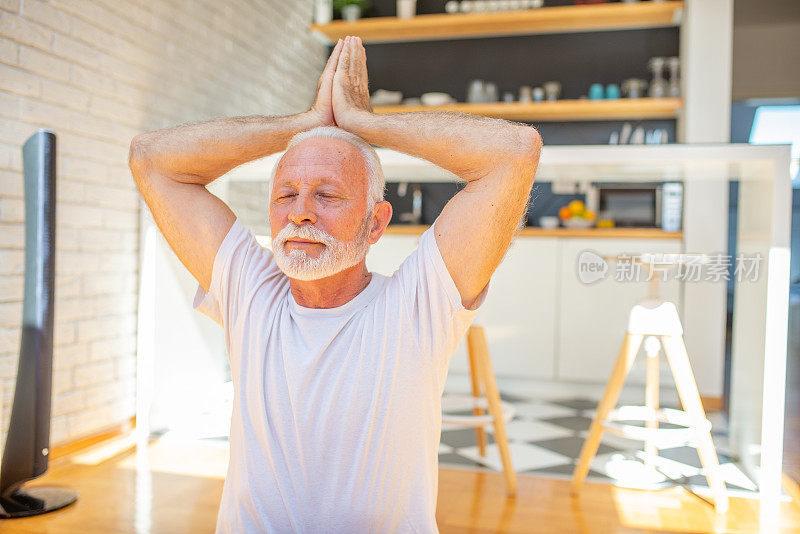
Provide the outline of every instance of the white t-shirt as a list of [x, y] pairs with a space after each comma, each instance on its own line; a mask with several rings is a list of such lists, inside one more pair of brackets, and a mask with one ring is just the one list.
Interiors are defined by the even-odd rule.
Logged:
[[192, 306], [223, 326], [235, 393], [230, 433], [230, 458], [216, 526], [216, 533], [305, 532], [309, 533], [438, 532], [435, 520], [438, 479], [438, 450], [441, 428], [441, 401], [449, 360], [488, 293], [488, 283], [473, 310], [467, 310], [442, 258], [431, 227], [422, 234], [419, 245], [390, 277], [373, 272], [368, 286], [348, 302], [335, 308], [315, 309], [297, 305], [291, 293], [288, 279], [278, 268], [269, 249], [261, 247], [250, 230], [237, 218], [221, 244], [214, 261], [209, 293], [199, 285]]

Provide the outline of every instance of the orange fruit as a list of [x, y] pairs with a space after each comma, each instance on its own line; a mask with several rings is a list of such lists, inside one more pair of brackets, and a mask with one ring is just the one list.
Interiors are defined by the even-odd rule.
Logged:
[[568, 219], [572, 216], [572, 212], [568, 206], [564, 206], [559, 209], [558, 215], [560, 219]]
[[579, 200], [572, 200], [568, 205], [570, 210], [573, 215], [580, 215], [585, 211], [585, 206], [583, 202]]

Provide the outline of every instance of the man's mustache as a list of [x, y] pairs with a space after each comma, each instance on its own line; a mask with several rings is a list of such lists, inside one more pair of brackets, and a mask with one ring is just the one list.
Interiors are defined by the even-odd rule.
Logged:
[[279, 233], [275, 238], [281, 247], [284, 247], [287, 241], [294, 238], [304, 239], [318, 242], [326, 246], [330, 246], [336, 243], [335, 238], [326, 232], [312, 225], [298, 225], [290, 221]]

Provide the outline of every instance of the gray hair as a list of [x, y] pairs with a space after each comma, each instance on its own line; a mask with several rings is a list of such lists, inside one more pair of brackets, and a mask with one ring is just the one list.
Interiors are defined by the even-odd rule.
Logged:
[[[362, 138], [351, 132], [335, 126], [318, 126], [311, 129], [299, 132], [290, 139], [287, 145], [286, 150], [306, 140], [314, 138], [335, 138], [343, 140], [356, 147], [362, 155], [367, 165], [368, 189], [367, 204], [370, 211], [377, 202], [384, 200], [385, 178], [379, 158], [374, 148]], [[280, 160], [278, 160], [271, 172], [269, 184], [273, 183]]]

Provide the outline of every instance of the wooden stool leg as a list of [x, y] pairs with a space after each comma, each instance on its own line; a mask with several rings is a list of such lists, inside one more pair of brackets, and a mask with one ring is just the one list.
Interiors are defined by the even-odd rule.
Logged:
[[516, 475], [513, 468], [503, 417], [500, 397], [492, 367], [485, 334], [483, 327], [475, 326], [469, 330], [474, 337], [474, 342], [477, 349], [476, 354], [487, 400], [489, 412], [493, 417], [494, 436], [501, 458], [506, 482], [507, 496], [512, 497], [516, 495], [517, 483]]
[[603, 430], [600, 423], [607, 418], [609, 413], [615, 406], [627, 375], [632, 365], [642, 341], [643, 335], [626, 333], [620, 352], [602, 398], [598, 406], [596, 414], [593, 420], [587, 437], [582, 447], [580, 457], [573, 473], [571, 488], [572, 495], [576, 495], [580, 490], [588, 472], [590, 463], [595, 455], [601, 439]]
[[[480, 374], [480, 366], [477, 362], [477, 354], [480, 349], [476, 345], [476, 338], [473, 330], [476, 326], [470, 326], [468, 330], [467, 339], [468, 364], [470, 371], [472, 397], [483, 397], [480, 386], [482, 381]], [[476, 427], [476, 436], [480, 456], [484, 458], [487, 442], [486, 430], [482, 427]], [[478, 416], [484, 415], [484, 409], [476, 407], [473, 410], [473, 415]]]
[[[659, 356], [660, 350], [660, 343], [656, 337], [649, 337], [645, 340], [646, 358], [646, 384], [645, 401], [646, 407], [654, 411], [659, 410], [659, 389], [660, 385], [659, 372], [660, 360]], [[658, 453], [657, 449], [652, 441], [645, 441], [645, 462], [649, 464]], [[646, 421], [645, 427], [656, 429], [659, 425], [657, 420]]]
[[[706, 418], [682, 336], [662, 336], [662, 343], [674, 377], [683, 409], [691, 416], [700, 419]], [[725, 513], [728, 508], [728, 498], [724, 481], [720, 473], [718, 459], [710, 432], [705, 432], [698, 440], [698, 452], [701, 463], [705, 471], [708, 483], [714, 495], [715, 506], [717, 513]]]

